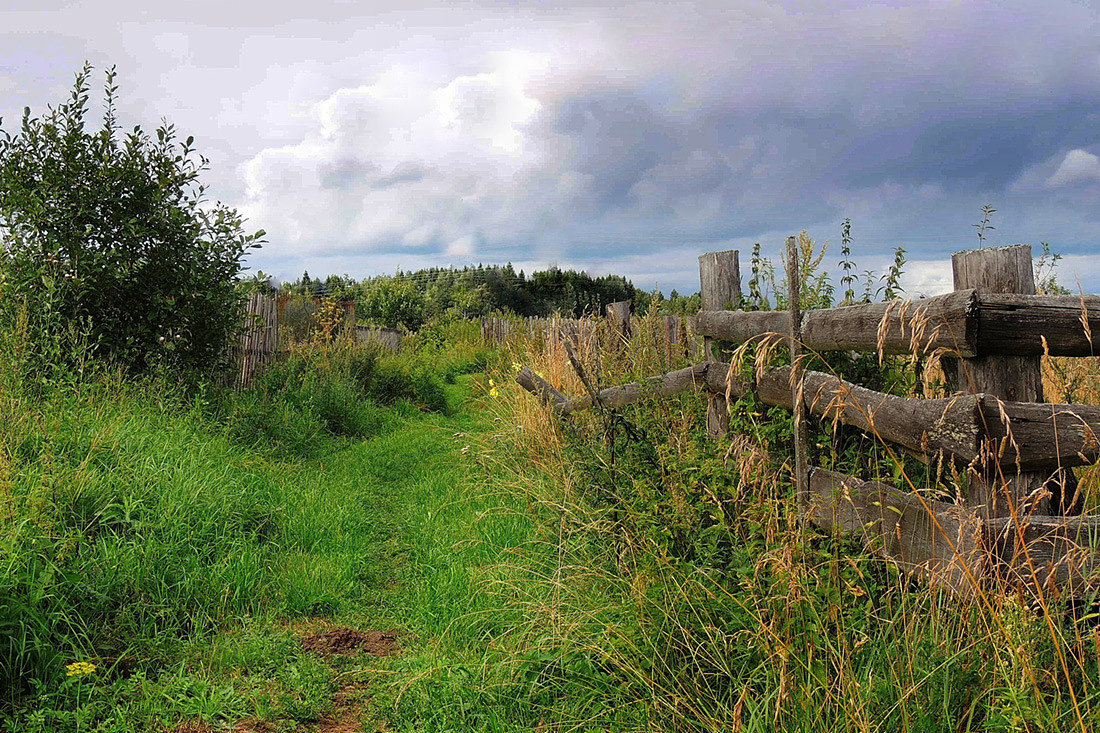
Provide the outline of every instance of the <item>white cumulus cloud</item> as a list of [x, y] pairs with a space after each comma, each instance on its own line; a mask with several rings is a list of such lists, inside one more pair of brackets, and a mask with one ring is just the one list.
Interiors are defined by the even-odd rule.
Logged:
[[1047, 188], [1055, 188], [1083, 183], [1100, 181], [1100, 157], [1081, 149], [1073, 149], [1068, 152], [1055, 172], [1046, 181]]
[[245, 213], [253, 220], [268, 222], [283, 235], [278, 246], [300, 253], [343, 247], [365, 248], [380, 247], [435, 248], [453, 255], [470, 256], [478, 239], [509, 217], [517, 186], [538, 156], [526, 128], [541, 106], [524, 88], [529, 78], [545, 65], [545, 59], [530, 53], [501, 54], [495, 67], [481, 73], [438, 79], [403, 65], [390, 68], [365, 85], [339, 89], [312, 107], [313, 127], [299, 143], [262, 149], [243, 165], [246, 193]]

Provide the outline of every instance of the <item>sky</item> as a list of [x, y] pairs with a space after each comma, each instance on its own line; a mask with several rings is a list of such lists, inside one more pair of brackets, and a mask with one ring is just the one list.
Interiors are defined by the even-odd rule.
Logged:
[[419, 6], [409, 2], [193, 0], [186, 3], [0, 0], [0, 127], [14, 132], [25, 105], [37, 114], [64, 98], [85, 59], [101, 70], [117, 66], [122, 123], [150, 127], [167, 118], [211, 161], [205, 178], [213, 197], [240, 210], [269, 241], [250, 257], [250, 266], [283, 279], [345, 273], [357, 277], [422, 267], [509, 262], [528, 271], [553, 265], [629, 276], [640, 288], [698, 290], [698, 254], [738, 248], [745, 262], [755, 241], [776, 258], [787, 235], [803, 230], [829, 245], [826, 263], [839, 261], [840, 222], [851, 217], [854, 258], [860, 270], [885, 270], [899, 245], [909, 256], [904, 283], [911, 296], [951, 290], [950, 254], [979, 245], [975, 227], [983, 204], [996, 208], [986, 246], [1046, 242], [1061, 256], [1060, 281], [1073, 288], [1100, 291], [1100, 26], [1097, 7], [1075, 2], [845, 2], [540, 3], [461, 1]]

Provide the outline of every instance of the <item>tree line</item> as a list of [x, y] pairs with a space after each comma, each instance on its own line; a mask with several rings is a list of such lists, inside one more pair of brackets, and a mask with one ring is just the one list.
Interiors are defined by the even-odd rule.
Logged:
[[447, 316], [471, 318], [497, 313], [505, 313], [523, 317], [559, 314], [575, 317], [602, 313], [606, 304], [631, 299], [637, 312], [647, 312], [655, 306], [664, 314], [691, 314], [699, 309], [699, 295], [683, 296], [674, 290], [667, 298], [659, 291], [649, 292], [637, 287], [626, 277], [619, 275], [592, 276], [582, 271], [552, 267], [526, 275], [523, 270], [517, 271], [511, 263], [504, 265], [481, 265], [458, 268], [429, 268], [358, 280], [348, 275], [330, 275], [322, 279], [311, 277], [307, 271], [295, 281], [283, 283], [280, 288], [285, 293], [316, 298], [323, 297], [355, 302], [359, 320], [379, 325], [415, 330], [433, 318]]

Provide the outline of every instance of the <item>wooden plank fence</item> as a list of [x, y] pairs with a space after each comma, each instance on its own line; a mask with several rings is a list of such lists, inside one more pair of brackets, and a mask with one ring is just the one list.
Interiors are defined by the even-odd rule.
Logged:
[[[949, 459], [965, 472], [969, 491], [961, 503], [949, 503], [915, 490], [864, 480], [796, 462], [803, 518], [824, 529], [858, 534], [872, 549], [909, 571], [918, 572], [966, 596], [1005, 582], [1034, 589], [1055, 582], [1077, 596], [1100, 590], [1100, 516], [1079, 516], [1081, 505], [1072, 468], [1100, 460], [1100, 406], [1044, 403], [1039, 365], [1040, 355], [1093, 356], [1092, 329], [1100, 326], [1100, 296], [1050, 296], [1035, 294], [1030, 245], [959, 252], [952, 257], [956, 290], [944, 296], [806, 311], [745, 312], [725, 309], [735, 305], [737, 255], [711, 253], [700, 259], [704, 310], [696, 317], [695, 330], [709, 340], [703, 363], [571, 400], [526, 368], [516, 381], [564, 415], [599, 404], [611, 410], [643, 399], [665, 397], [696, 387], [708, 395], [708, 432], [717, 437], [725, 430], [710, 408], [753, 389], [763, 402], [857, 427], [926, 461]], [[941, 399], [909, 398], [879, 393], [828, 374], [788, 367], [767, 370], [748, 382], [733, 377], [726, 349], [753, 340], [790, 339], [792, 331], [802, 347], [818, 352], [854, 350], [941, 356], [956, 393]]]
[[400, 330], [384, 327], [373, 327], [360, 324], [356, 326], [356, 334], [358, 341], [363, 343], [372, 342], [380, 343], [385, 348], [394, 353], [400, 353], [403, 343], [403, 334]]
[[243, 327], [238, 336], [237, 342], [230, 347], [230, 358], [236, 364], [233, 375], [233, 388], [240, 389], [248, 387], [256, 374], [262, 367], [272, 362], [276, 357], [279, 345], [279, 308], [276, 298], [266, 296], [258, 292], [251, 295], [245, 307]]
[[[481, 336], [486, 344], [499, 347], [515, 336], [534, 337], [553, 345], [561, 345], [566, 338], [588, 344], [596, 338], [598, 328], [596, 320], [589, 318], [567, 318], [554, 316], [518, 318], [481, 317]], [[670, 356], [697, 353], [694, 317], [669, 316], [658, 316], [654, 322], [653, 337], [658, 347]], [[641, 328], [646, 319], [629, 316], [630, 300], [608, 305], [606, 323], [609, 333], [627, 340]]]
[[[286, 304], [285, 296], [273, 297], [254, 292], [244, 306], [242, 328], [235, 341], [227, 351], [233, 367], [229, 385], [236, 389], [249, 388], [258, 372], [277, 358], [280, 352], [280, 334], [281, 316]], [[402, 346], [403, 334], [395, 329], [370, 327], [358, 325], [354, 329], [360, 342], [375, 341], [392, 351], [399, 352]], [[354, 302], [347, 301], [335, 303], [340, 309], [342, 324], [340, 328], [351, 327], [355, 317]]]

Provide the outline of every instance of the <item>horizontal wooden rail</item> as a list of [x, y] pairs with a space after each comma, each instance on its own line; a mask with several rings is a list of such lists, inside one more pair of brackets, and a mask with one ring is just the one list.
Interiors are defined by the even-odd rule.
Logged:
[[[967, 358], [996, 354], [1013, 355], [1091, 356], [1098, 353], [1091, 338], [1094, 329], [1100, 337], [1100, 296], [1059, 296], [980, 293], [970, 288], [930, 298], [846, 306], [805, 312], [802, 318], [802, 342], [814, 351], [881, 351], [886, 354], [925, 353], [942, 350]], [[789, 313], [782, 311], [701, 311], [695, 319], [697, 333], [737, 345], [767, 334], [790, 334]]]
[[[725, 389], [725, 377], [729, 369], [728, 364], [709, 362], [695, 365], [650, 378], [641, 382], [634, 382], [601, 390], [597, 394], [600, 405], [610, 408], [619, 408], [648, 398], [672, 396], [690, 389], [709, 385], [716, 391], [720, 388]], [[516, 375], [516, 381], [528, 391], [543, 399], [563, 415], [591, 408], [595, 402], [590, 395], [574, 399], [568, 399], [555, 388], [526, 367]]]
[[1053, 582], [1075, 596], [1096, 588], [1100, 557], [1095, 548], [1100, 535], [1100, 517], [1051, 517], [1047, 516], [980, 518], [974, 510], [900, 490], [893, 486], [815, 467], [810, 474], [810, 520], [823, 529], [859, 534], [866, 546], [910, 572], [918, 572], [964, 595], [972, 595], [991, 583], [1007, 581], [1011, 584], [1040, 589]]
[[[822, 529], [859, 534], [866, 545], [907, 572], [919, 573], [961, 595], [973, 596], [997, 582], [1034, 589], [1055, 583], [1072, 595], [1082, 596], [1098, 589], [1100, 516], [1064, 517], [1037, 516], [982, 518], [975, 508], [957, 505], [885, 484], [814, 467], [810, 474], [807, 518]], [[1001, 460], [1014, 461], [1014, 445], [1021, 445], [1019, 459], [1034, 465], [1085, 462], [1086, 449], [1094, 460], [1097, 454], [1095, 432], [1100, 429], [1100, 407], [1003, 402], [977, 394], [933, 401], [899, 397], [871, 391], [822, 372], [805, 372], [803, 398], [808, 409], [821, 417], [855, 425], [912, 450], [929, 453], [943, 450], [963, 458], [974, 458], [987, 438], [1002, 439]], [[728, 383], [729, 365], [712, 361], [596, 393], [604, 407], [617, 408], [652, 397], [668, 397], [697, 386], [738, 396], [754, 388], [764, 403], [792, 409], [789, 366], [768, 370], [754, 384], [738, 380]], [[515, 380], [564, 414], [590, 408], [596, 403], [590, 396], [571, 400], [526, 367]], [[1022, 431], [1014, 444], [1009, 438], [1009, 428]], [[1072, 445], [1083, 449], [1075, 455], [1066, 455]]]
[[998, 449], [999, 461], [1004, 467], [1019, 464], [1022, 469], [1042, 470], [1091, 464], [1100, 458], [1100, 406], [1089, 405], [1006, 402], [984, 395], [981, 400], [982, 429], [986, 436], [1004, 444]]
[[[806, 371], [804, 379], [804, 403], [812, 415], [860, 428], [916, 454], [930, 456], [943, 452], [969, 463], [976, 458], [987, 440], [997, 441], [991, 448], [1002, 467], [1043, 470], [1091, 464], [1100, 458], [1100, 406], [1006, 402], [984, 395], [966, 395], [937, 399], [906, 398], [874, 391], [822, 372]], [[669, 397], [693, 388], [703, 388], [737, 398], [754, 389], [763, 403], [793, 410], [789, 367], [770, 368], [753, 383], [737, 379], [728, 383], [729, 365], [721, 362], [706, 362], [629, 384], [604, 389], [598, 393], [599, 402], [607, 408], [618, 408], [647, 399]], [[590, 395], [571, 400], [525, 367], [517, 376], [515, 381], [565, 415], [591, 408], [595, 403]]]
[[980, 529], [978, 517], [964, 507], [930, 499], [880, 482], [863, 480], [856, 477], [816, 467], [810, 471], [809, 520], [825, 530], [857, 534], [868, 548], [896, 563], [906, 572], [918, 572], [958, 593], [971, 596], [979, 589], [987, 567], [980, 563], [979, 543]]
[[1094, 346], [1092, 339], [1093, 331], [1100, 337], [1100, 295], [1055, 296], [982, 293], [979, 297], [979, 309], [978, 350], [980, 354], [1041, 355], [1045, 353], [1043, 342], [1045, 337], [1051, 356], [1091, 356], [1100, 353]]
[[[901, 300], [807, 311], [802, 316], [802, 339], [807, 348], [817, 351], [881, 350], [885, 353], [930, 352], [937, 349], [949, 350], [963, 356], [977, 355], [977, 296], [974, 290], [961, 290], [937, 297], [917, 300]], [[790, 334], [789, 313], [778, 311], [747, 312], [741, 311], [701, 311], [696, 317], [696, 330], [700, 334], [731, 343], [742, 343], [768, 333]]]

